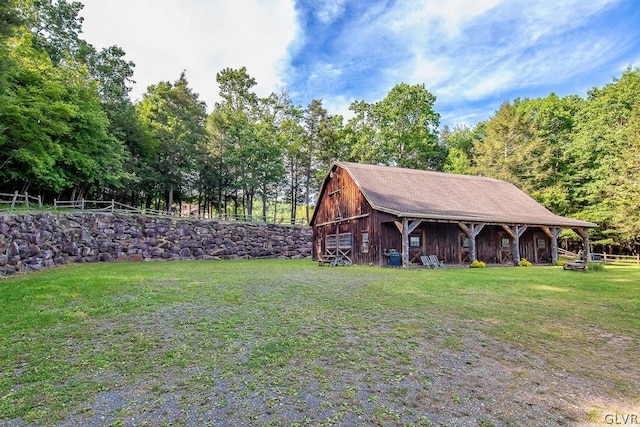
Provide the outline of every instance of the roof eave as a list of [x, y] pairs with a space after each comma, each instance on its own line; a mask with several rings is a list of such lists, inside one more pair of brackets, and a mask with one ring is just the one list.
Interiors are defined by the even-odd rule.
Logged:
[[505, 218], [474, 216], [463, 216], [413, 213], [394, 211], [390, 209], [379, 209], [379, 210], [396, 215], [400, 218], [406, 218], [425, 219], [440, 220], [456, 222], [466, 222], [489, 223], [502, 224], [509, 225], [516, 224], [540, 226], [555, 226], [565, 228], [581, 227], [584, 228], [592, 228], [597, 227], [597, 224], [581, 221], [547, 221], [543, 220], [531, 221], [525, 221], [515, 218]]

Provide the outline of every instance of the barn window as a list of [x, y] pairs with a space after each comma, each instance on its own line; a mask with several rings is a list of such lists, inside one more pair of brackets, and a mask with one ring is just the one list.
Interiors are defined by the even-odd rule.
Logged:
[[421, 237], [417, 235], [413, 236], [409, 236], [409, 239], [410, 247], [421, 247]]
[[462, 248], [469, 248], [470, 246], [470, 241], [469, 237], [465, 236], [461, 236], [461, 244]]
[[537, 248], [540, 249], [546, 248], [546, 243], [545, 239], [537, 239]]
[[508, 238], [502, 238], [501, 241], [501, 247], [506, 248], [510, 246], [510, 239]]
[[366, 232], [362, 232], [361, 236], [362, 240], [361, 238], [362, 245], [361, 250], [362, 253], [368, 253], [369, 251], [369, 235], [368, 231], [364, 231]]
[[342, 248], [351, 248], [351, 234], [341, 234], [339, 237], [339, 247]]
[[326, 240], [326, 248], [329, 249], [336, 249], [337, 247], [337, 242], [336, 235], [327, 235]]

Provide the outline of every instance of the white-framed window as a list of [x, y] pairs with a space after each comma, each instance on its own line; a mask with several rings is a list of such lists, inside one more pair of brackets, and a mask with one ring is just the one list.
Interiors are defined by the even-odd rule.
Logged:
[[461, 236], [461, 247], [464, 248], [469, 248], [470, 246], [470, 240], [468, 236]]
[[327, 235], [326, 238], [326, 248], [329, 249], [336, 249], [337, 247], [337, 240], [336, 235]]
[[501, 247], [506, 248], [510, 247], [511, 243], [509, 238], [502, 238], [501, 241]]
[[417, 235], [412, 235], [410, 236], [409, 237], [409, 246], [412, 247], [421, 247], [421, 236]]
[[368, 253], [369, 251], [369, 235], [368, 231], [365, 231], [361, 233], [361, 252], [364, 253]]
[[537, 248], [540, 249], [546, 248], [546, 240], [542, 238], [538, 238], [537, 241]]

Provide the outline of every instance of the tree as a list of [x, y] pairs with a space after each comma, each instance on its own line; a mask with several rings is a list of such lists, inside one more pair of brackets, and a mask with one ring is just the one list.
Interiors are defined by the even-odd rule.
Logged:
[[475, 166], [472, 170], [476, 173], [510, 182], [525, 190], [529, 159], [525, 154], [525, 149], [532, 138], [532, 131], [517, 109], [517, 103], [507, 102], [503, 103], [494, 116], [486, 122], [484, 128], [485, 134], [483, 140], [476, 143], [474, 147], [475, 157]]
[[303, 168], [305, 213], [307, 222], [310, 222], [310, 207], [315, 190], [319, 188], [324, 175], [333, 161], [341, 160], [341, 153], [339, 137], [339, 132], [341, 128], [341, 117], [333, 118], [322, 105], [322, 100], [313, 99], [303, 113], [304, 131], [304, 138], [300, 150], [300, 154]]
[[[583, 107], [576, 116], [576, 124], [567, 153], [571, 161], [568, 176], [568, 183], [573, 190], [573, 210], [581, 217], [599, 224], [595, 231], [594, 242], [605, 245], [623, 247], [629, 245], [634, 239], [630, 234], [621, 235], [621, 226], [628, 230], [627, 221], [632, 221], [633, 215], [626, 217], [619, 214], [626, 209], [618, 210], [625, 204], [633, 206], [635, 202], [628, 196], [633, 193], [633, 186], [628, 185], [628, 179], [638, 179], [627, 175], [635, 170], [633, 162], [636, 143], [636, 117], [640, 95], [640, 69], [629, 69], [611, 83], [602, 88], [592, 88]], [[619, 192], [617, 187], [620, 183], [624, 189]], [[637, 227], [637, 223], [633, 223], [632, 227]]]
[[530, 158], [529, 165], [530, 169], [526, 187], [530, 189], [531, 195], [548, 208], [561, 215], [567, 215], [570, 211], [570, 195], [566, 180], [568, 162], [566, 151], [570, 143], [575, 124], [575, 117], [583, 105], [583, 100], [576, 96], [571, 96], [560, 98], [553, 93], [545, 98], [527, 99], [518, 104], [518, 110], [523, 118], [528, 123], [532, 133], [532, 138], [525, 150], [526, 156]]
[[447, 148], [448, 152], [443, 169], [446, 172], [461, 174], [467, 174], [471, 173], [471, 163], [473, 156], [474, 140], [475, 136], [473, 128], [463, 125], [456, 125], [452, 131], [446, 125], [440, 133], [440, 138], [441, 144]]
[[618, 157], [619, 173], [612, 178], [612, 184], [609, 193], [615, 207], [614, 219], [622, 246], [632, 253], [640, 253], [640, 231], [637, 226], [640, 222], [640, 181], [638, 177], [640, 173], [640, 103], [636, 102], [633, 106], [629, 119], [621, 135], [624, 140], [628, 142], [628, 146], [623, 156]]
[[21, 187], [23, 191], [30, 187], [55, 193], [72, 189], [72, 195], [81, 195], [94, 185], [117, 185], [123, 177], [122, 163], [125, 155], [120, 144], [107, 135], [108, 121], [100, 106], [95, 85], [88, 77], [86, 68], [75, 64], [55, 66], [45, 51], [36, 49], [33, 43], [33, 34], [21, 28], [13, 39], [10, 57], [17, 66], [10, 71], [10, 81], [0, 111], [1, 134], [0, 175], [7, 186]]
[[213, 114], [213, 131], [211, 137], [217, 139], [218, 153], [220, 157], [219, 163], [227, 170], [223, 175], [232, 177], [229, 196], [234, 202], [234, 212], [237, 216], [240, 205], [246, 214], [248, 202], [251, 213], [256, 184], [253, 173], [259, 162], [259, 157], [254, 150], [257, 130], [255, 126], [254, 115], [258, 106], [258, 97], [252, 90], [256, 83], [255, 79], [248, 75], [246, 67], [237, 70], [229, 68], [224, 69], [215, 76], [220, 88], [221, 102], [216, 103]]
[[82, 31], [83, 18], [78, 15], [83, 7], [81, 2], [61, 0], [24, 0], [23, 13], [26, 25], [34, 36], [33, 41], [36, 48], [44, 50], [49, 56], [54, 65], [83, 56], [88, 45], [79, 35]]
[[184, 71], [174, 83], [164, 82], [149, 86], [137, 108], [139, 120], [152, 146], [154, 176], [152, 181], [156, 182], [166, 195], [167, 211], [171, 214], [175, 190], [188, 190], [188, 178], [195, 172], [195, 161], [198, 156], [198, 147], [200, 147], [205, 135], [206, 106], [190, 88]]
[[409, 85], [402, 83], [393, 87], [383, 100], [372, 104], [361, 101], [352, 103], [350, 108], [356, 115], [347, 124], [348, 131], [347, 135], [354, 147], [353, 160], [413, 168], [438, 170], [442, 169], [446, 156], [446, 148], [438, 143], [437, 128], [439, 124], [439, 114], [434, 110], [435, 96], [428, 92], [424, 85]]
[[16, 8], [13, 0], [0, 0], [0, 97], [1, 97], [6, 87], [6, 74], [5, 74], [11, 65], [11, 61], [9, 59], [9, 51], [6, 45], [7, 39], [12, 36], [21, 23], [18, 9]]
[[[273, 94], [266, 98], [258, 98], [252, 89], [256, 82], [247, 72], [246, 67], [235, 70], [227, 68], [218, 73], [216, 77], [220, 87], [221, 102], [217, 103], [211, 115], [209, 133], [216, 148], [215, 152], [219, 156], [219, 164], [224, 169], [219, 178], [232, 177], [225, 181], [225, 186], [234, 193], [230, 196], [234, 202], [236, 215], [241, 205], [245, 217], [252, 219], [255, 196], [262, 197], [262, 217], [266, 217], [267, 201], [268, 195], [277, 195], [277, 188], [284, 174], [282, 148], [278, 135], [279, 129], [292, 104], [287, 93]], [[221, 204], [222, 193], [219, 198]]]

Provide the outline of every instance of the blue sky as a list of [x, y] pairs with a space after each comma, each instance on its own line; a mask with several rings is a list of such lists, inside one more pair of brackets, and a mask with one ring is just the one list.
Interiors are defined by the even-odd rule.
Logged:
[[443, 125], [473, 124], [490, 117], [506, 99], [545, 96], [552, 92], [560, 96], [575, 94], [585, 97], [589, 89], [609, 83], [629, 66], [640, 66], [640, 2], [633, 0], [427, 0], [423, 1], [337, 0], [81, 0], [84, 5], [84, 38], [99, 48], [114, 44], [121, 46], [136, 65], [135, 86], [131, 97], [139, 100], [148, 85], [164, 80], [176, 80], [183, 69], [194, 89], [210, 108], [218, 100], [215, 74], [226, 67], [238, 68], [244, 65], [257, 81], [256, 92], [261, 96], [286, 88], [296, 104], [305, 106], [313, 99], [321, 99], [330, 113], [349, 116], [348, 106], [353, 100], [378, 101], [397, 83], [422, 84], [437, 97], [436, 107]]

